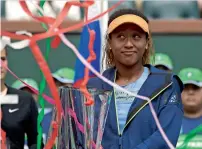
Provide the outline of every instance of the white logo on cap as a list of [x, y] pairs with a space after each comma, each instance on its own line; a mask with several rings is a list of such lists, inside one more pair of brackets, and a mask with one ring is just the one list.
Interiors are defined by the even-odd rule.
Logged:
[[192, 73], [190, 72], [186, 75], [189, 77], [193, 76], [192, 75]]
[[161, 56], [158, 56], [157, 59], [160, 60], [161, 60]]

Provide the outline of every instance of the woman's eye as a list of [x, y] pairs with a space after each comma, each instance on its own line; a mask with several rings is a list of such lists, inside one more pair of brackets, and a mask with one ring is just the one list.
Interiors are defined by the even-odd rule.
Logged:
[[138, 35], [134, 35], [133, 38], [135, 39], [139, 39], [142, 38]]
[[121, 39], [125, 39], [125, 36], [123, 35], [118, 35], [118, 38]]

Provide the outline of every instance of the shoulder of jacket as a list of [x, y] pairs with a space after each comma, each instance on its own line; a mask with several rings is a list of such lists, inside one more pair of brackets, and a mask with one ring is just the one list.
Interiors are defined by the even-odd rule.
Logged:
[[32, 95], [29, 93], [25, 91], [20, 90], [10, 87], [8, 87], [8, 94], [16, 95], [20, 98], [18, 98], [20, 103], [20, 101], [22, 101], [28, 103], [28, 102], [31, 103], [33, 99]]

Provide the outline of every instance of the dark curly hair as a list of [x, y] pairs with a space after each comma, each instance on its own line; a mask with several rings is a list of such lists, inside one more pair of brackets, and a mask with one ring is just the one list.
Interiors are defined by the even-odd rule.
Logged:
[[[120, 9], [116, 11], [109, 17], [108, 24], [108, 28], [109, 26], [109, 24], [115, 19], [120, 16], [127, 14], [133, 14], [138, 16], [142, 18], [149, 24], [149, 21], [146, 16], [139, 11], [134, 9]], [[114, 65], [114, 59], [112, 51], [109, 47], [108, 45], [108, 41], [110, 37], [110, 35], [106, 35], [105, 39], [106, 41], [106, 43], [104, 49], [104, 53], [102, 61], [103, 66], [104, 68], [104, 63], [105, 63], [107, 68], [115, 66]], [[150, 58], [153, 57], [154, 51], [153, 44], [151, 36], [151, 34], [147, 34], [147, 38], [149, 43], [148, 42], [149, 46], [148, 44], [148, 49], [146, 49], [145, 53], [144, 53], [142, 61], [143, 65], [151, 63], [150, 62]], [[106, 56], [106, 61], [104, 61], [104, 60]]]

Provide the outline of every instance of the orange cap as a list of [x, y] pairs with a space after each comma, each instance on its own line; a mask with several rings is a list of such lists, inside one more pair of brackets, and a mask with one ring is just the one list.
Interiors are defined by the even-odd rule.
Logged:
[[132, 14], [125, 14], [127, 15], [123, 15], [116, 18], [110, 23], [107, 31], [108, 34], [112, 33], [117, 27], [125, 23], [132, 23], [137, 25], [144, 31], [149, 34], [149, 26], [147, 22], [142, 18], [136, 15]]

